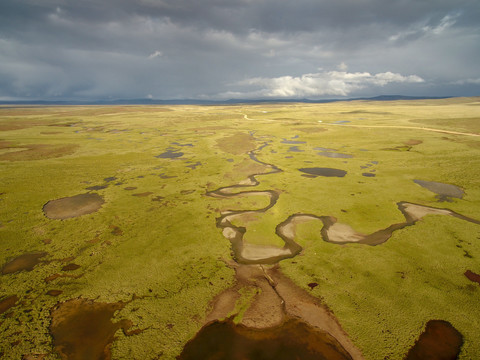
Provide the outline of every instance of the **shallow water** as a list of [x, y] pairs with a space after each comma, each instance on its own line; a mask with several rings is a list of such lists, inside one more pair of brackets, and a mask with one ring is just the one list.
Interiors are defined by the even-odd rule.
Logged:
[[298, 170], [307, 174], [312, 175], [328, 177], [343, 177], [348, 173], [345, 171], [340, 169], [328, 168], [312, 167], [314, 168], [302, 168], [298, 169]]
[[41, 262], [41, 258], [48, 254], [45, 252], [41, 252], [39, 253], [23, 254], [11, 260], [5, 264], [2, 268], [2, 274], [9, 274], [21, 271], [31, 271], [37, 264]]
[[292, 146], [287, 150], [290, 152], [304, 152], [304, 150], [302, 150], [297, 146]]
[[127, 319], [113, 324], [111, 320], [116, 310], [122, 309], [126, 303], [96, 303], [92, 301], [81, 299], [74, 299], [58, 304], [51, 314], [52, 319], [50, 327], [50, 332], [53, 338], [53, 344], [56, 350], [62, 359], [76, 360], [93, 359], [111, 359], [110, 346], [114, 339], [115, 332], [120, 328], [127, 329], [130, 324]]
[[300, 144], [304, 144], [307, 142], [303, 141], [295, 140], [291, 140], [283, 139], [281, 142], [281, 143], [286, 144], [296, 145]]
[[437, 182], [421, 180], [412, 180], [417, 184], [428, 190], [437, 194], [437, 198], [441, 201], [448, 201], [452, 198], [457, 198], [461, 199], [465, 193], [461, 188], [454, 185]]
[[463, 343], [463, 338], [460, 332], [453, 327], [449, 322], [441, 320], [430, 320], [427, 324], [424, 332], [420, 336], [413, 347], [409, 351], [405, 359], [407, 360], [444, 359], [457, 359]]
[[10, 295], [12, 296], [8, 296], [1, 300], [0, 301], [0, 314], [2, 314], [9, 310], [10, 308], [14, 307], [19, 299], [17, 295]]
[[325, 152], [321, 152], [317, 153], [318, 155], [331, 158], [353, 158], [353, 155], [341, 153], [324, 151]]
[[172, 159], [180, 157], [184, 155], [184, 153], [182, 152], [177, 152], [173, 150], [169, 150], [159, 155], [155, 156], [157, 158], [167, 158]]
[[100, 190], [104, 189], [108, 187], [107, 185], [97, 185], [95, 186], [87, 187], [86, 190]]
[[289, 319], [280, 326], [266, 329], [253, 329], [240, 325], [236, 325], [230, 320], [213, 322], [207, 325], [190, 341], [186, 345], [178, 360], [200, 359], [205, 360], [223, 359], [236, 360], [291, 360], [295, 359], [310, 360], [319, 360], [323, 359], [336, 360], [342, 360], [351, 359], [351, 357], [334, 337], [324, 332], [319, 331], [303, 322], [295, 319]]

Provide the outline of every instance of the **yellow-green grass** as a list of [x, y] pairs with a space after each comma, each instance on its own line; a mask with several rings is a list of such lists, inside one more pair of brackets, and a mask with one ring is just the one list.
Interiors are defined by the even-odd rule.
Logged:
[[[30, 354], [48, 354], [49, 359], [57, 358], [49, 334], [49, 311], [57, 302], [79, 297], [105, 302], [131, 301], [115, 317], [129, 319], [141, 333], [129, 337], [118, 331], [112, 350], [114, 359], [174, 358], [202, 324], [213, 297], [233, 284], [234, 272], [223, 263], [232, 257], [229, 243], [215, 224], [222, 210], [262, 209], [268, 205], [268, 196], [242, 196], [226, 199], [208, 197], [206, 192], [239, 183], [248, 176], [272, 170], [251, 160], [245, 151], [269, 143], [257, 155], [258, 160], [278, 166], [283, 172], [257, 176], [260, 185], [237, 190], [276, 190], [280, 196], [275, 206], [266, 212], [236, 224], [248, 228], [244, 239], [250, 243], [283, 246], [280, 238], [275, 235], [275, 227], [293, 213], [333, 216], [360, 232], [369, 233], [406, 220], [396, 206], [400, 200], [436, 207], [445, 207], [472, 218], [480, 219], [480, 137], [401, 128], [395, 126], [423, 127], [478, 134], [479, 98], [430, 101], [366, 102], [221, 106], [173, 106], [61, 107], [0, 110], [0, 140], [11, 144], [0, 152], [10, 154], [33, 145], [74, 146], [74, 152], [56, 158], [43, 153], [28, 158], [14, 157], [0, 161], [0, 267], [14, 257], [30, 252], [49, 252], [32, 271], [1, 275], [0, 300], [11, 294], [20, 297], [16, 306], [0, 316], [0, 352], [13, 359]], [[479, 338], [477, 333], [479, 285], [468, 280], [463, 274], [467, 269], [480, 274], [480, 226], [451, 217], [434, 215], [396, 232], [386, 243], [375, 247], [353, 244], [342, 246], [322, 241], [319, 220], [298, 224], [296, 240], [305, 248], [301, 255], [281, 262], [281, 269], [304, 289], [312, 282], [320, 284], [311, 292], [324, 300], [368, 359], [401, 359], [429, 319], [449, 320], [464, 336], [463, 359], [480, 357]], [[41, 208], [50, 200], [86, 193], [89, 186], [105, 186], [97, 191], [106, 201], [98, 212], [67, 220], [46, 219]], [[433, 193], [412, 182], [416, 179], [454, 184], [465, 190], [464, 198], [440, 203]], [[348, 171], [344, 178], [304, 177], [298, 168], [327, 167]], [[317, 147], [334, 149], [353, 158], [330, 158], [318, 155]], [[185, 154], [177, 159], [159, 158], [170, 147]], [[306, 142], [297, 145], [302, 152], [289, 151], [291, 144], [282, 143], [283, 138]], [[61, 271], [65, 264], [74, 262], [82, 267], [73, 271]], [[74, 276], [44, 281], [53, 274]], [[45, 294], [52, 289], [64, 291], [56, 297]], [[375, 177], [361, 176], [374, 169]], [[422, 141], [415, 145], [407, 145], [411, 139]], [[337, 121], [351, 121], [342, 125], [330, 125]], [[230, 137], [235, 147], [225, 143]], [[392, 127], [353, 127], [347, 125]]]

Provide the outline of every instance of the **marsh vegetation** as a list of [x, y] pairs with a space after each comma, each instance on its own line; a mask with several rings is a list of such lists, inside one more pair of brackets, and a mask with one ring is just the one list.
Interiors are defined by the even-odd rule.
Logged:
[[[463, 359], [480, 358], [478, 298], [480, 294], [480, 150], [478, 98], [443, 100], [309, 104], [271, 104], [220, 106], [153, 106], [0, 108], [0, 262], [2, 286], [0, 292], [0, 356], [7, 358], [191, 359], [196, 355], [267, 359], [294, 353], [304, 358], [413, 359], [440, 348], [449, 337], [451, 356]], [[233, 352], [234, 341], [244, 345]], [[224, 347], [212, 348], [212, 341]]]

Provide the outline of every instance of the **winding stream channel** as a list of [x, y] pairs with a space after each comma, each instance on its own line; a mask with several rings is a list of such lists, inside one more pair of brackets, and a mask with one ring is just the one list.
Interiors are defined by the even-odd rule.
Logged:
[[[224, 211], [216, 220], [216, 226], [222, 230], [223, 236], [231, 242], [234, 261], [226, 264], [236, 271], [236, 282], [234, 286], [219, 294], [211, 303], [212, 310], [207, 317], [205, 326], [187, 343], [178, 360], [195, 359], [200, 353], [203, 359], [291, 359], [301, 355], [301, 359], [364, 359], [362, 353], [352, 342], [328, 307], [281, 273], [278, 264], [281, 260], [294, 257], [304, 249], [295, 241], [297, 224], [307, 221], [321, 221], [323, 225], [320, 234], [324, 241], [337, 244], [356, 243], [375, 246], [386, 242], [395, 231], [414, 224], [425, 216], [431, 214], [452, 216], [476, 224], [480, 221], [462, 215], [448, 209], [431, 207], [407, 202], [396, 203], [406, 221], [393, 224], [370, 234], [358, 233], [348, 225], [339, 223], [334, 216], [299, 213], [293, 214], [276, 226], [275, 233], [285, 242], [283, 247], [250, 244], [244, 241], [245, 227], [235, 225], [235, 219], [250, 214], [266, 213], [276, 205], [280, 195], [276, 190], [253, 190], [260, 184], [258, 177], [283, 172], [279, 167], [259, 160], [256, 155], [270, 143], [266, 142], [258, 148], [248, 153], [251, 160], [268, 168], [267, 172], [252, 174], [239, 183], [207, 192], [207, 196], [223, 199], [251, 196], [268, 196], [269, 204], [261, 209]], [[242, 297], [242, 291], [253, 294], [243, 310], [238, 310], [237, 306]], [[455, 351], [460, 352], [460, 346]]]
[[395, 231], [414, 224], [425, 216], [430, 214], [451, 216], [480, 225], [479, 220], [467, 217], [445, 208], [436, 208], [403, 201], [396, 204], [403, 215], [406, 221], [393, 224], [370, 234], [359, 233], [346, 224], [339, 223], [334, 216], [299, 213], [290, 215], [287, 219], [276, 226], [276, 233], [285, 243], [284, 247], [252, 245], [244, 242], [243, 238], [247, 228], [234, 225], [234, 220], [239, 217], [250, 213], [255, 214], [264, 213], [275, 206], [280, 194], [273, 190], [255, 191], [257, 190], [236, 191], [240, 189], [249, 188], [259, 185], [257, 177], [279, 173], [283, 171], [275, 165], [266, 163], [257, 158], [256, 154], [269, 144], [265, 143], [257, 149], [249, 152], [250, 159], [271, 169], [267, 172], [250, 175], [247, 179], [237, 184], [220, 188], [207, 193], [208, 196], [219, 198], [227, 198], [264, 195], [269, 197], [269, 204], [264, 208], [253, 210], [226, 210], [217, 219], [217, 227], [222, 229], [223, 236], [231, 242], [235, 260], [242, 264], [274, 264], [284, 259], [293, 257], [302, 251], [302, 247], [295, 241], [295, 225], [301, 222], [315, 220], [323, 222], [321, 236], [324, 241], [337, 244], [354, 243], [365, 244], [374, 246], [386, 242]]

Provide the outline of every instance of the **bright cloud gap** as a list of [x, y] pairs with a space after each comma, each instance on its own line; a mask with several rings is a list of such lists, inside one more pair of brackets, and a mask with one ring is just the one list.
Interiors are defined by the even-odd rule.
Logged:
[[331, 96], [346, 96], [355, 91], [370, 87], [382, 87], [391, 83], [421, 83], [425, 81], [419, 75], [403, 75], [391, 72], [385, 72], [374, 74], [367, 72], [328, 71], [328, 72], [309, 73], [297, 77], [289, 76], [284, 76], [272, 78], [258, 77], [246, 79], [233, 85], [247, 87], [249, 90], [242, 92], [228, 92], [221, 95], [221, 97], [241, 97], [250, 98], [255, 97], [278, 98], [293, 98], [308, 97]]

